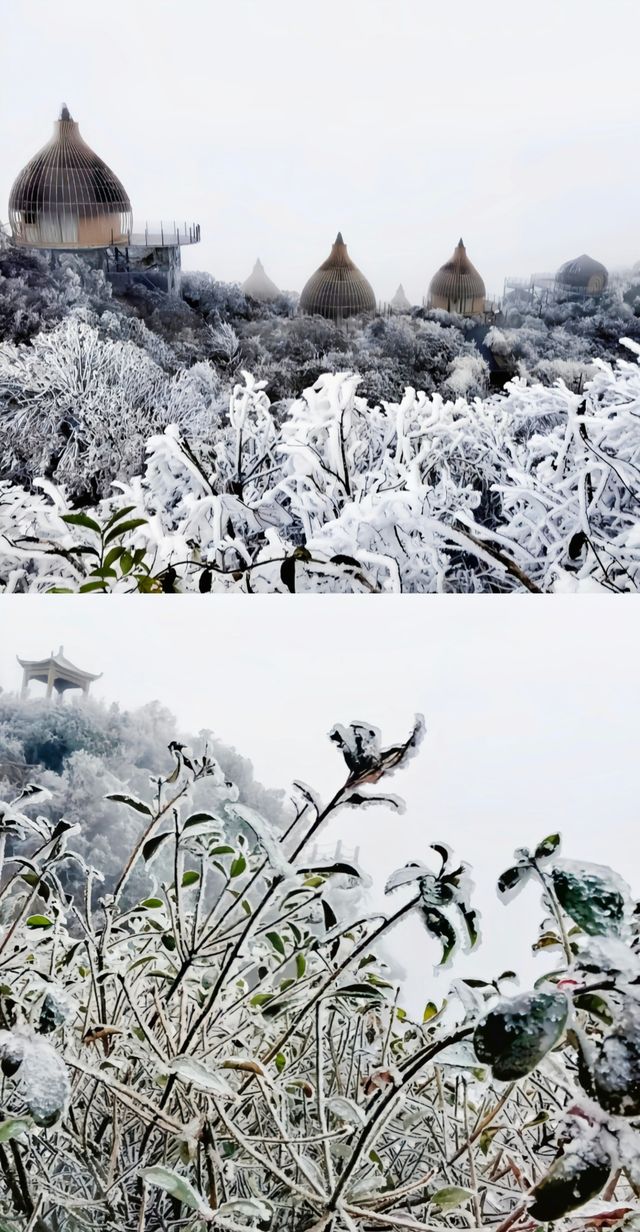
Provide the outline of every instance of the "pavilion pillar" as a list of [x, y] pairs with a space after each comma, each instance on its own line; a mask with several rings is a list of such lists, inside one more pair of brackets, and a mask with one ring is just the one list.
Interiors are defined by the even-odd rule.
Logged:
[[53, 665], [49, 668], [47, 680], [46, 699], [50, 699], [52, 696], [55, 677], [55, 669]]

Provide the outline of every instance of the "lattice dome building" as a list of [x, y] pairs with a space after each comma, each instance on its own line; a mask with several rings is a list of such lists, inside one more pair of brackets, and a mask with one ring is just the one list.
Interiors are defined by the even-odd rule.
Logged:
[[77, 122], [72, 119], [67, 107], [63, 106], [51, 140], [31, 159], [19, 174], [12, 188], [9, 201], [9, 221], [15, 242], [30, 247], [65, 250], [103, 248], [110, 245], [125, 243], [132, 230], [133, 221], [130, 200], [121, 182], [106, 164], [82, 139]]
[[440, 309], [470, 317], [484, 315], [486, 305], [486, 291], [484, 281], [469, 259], [462, 239], [461, 238], [450, 259], [437, 272], [432, 278], [429, 289], [428, 304], [429, 308]]
[[168, 292], [179, 291], [182, 245], [200, 242], [200, 230], [198, 225], [154, 224], [134, 232], [131, 202], [125, 188], [115, 174], [81, 137], [78, 125], [64, 104], [51, 139], [24, 167], [14, 182], [9, 198], [9, 220], [14, 244], [55, 252], [80, 252], [92, 265], [103, 269], [115, 286], [138, 282]]
[[260, 259], [258, 258], [250, 275], [242, 285], [243, 292], [249, 297], [261, 302], [271, 302], [280, 297], [281, 292], [274, 282], [268, 276]]
[[300, 299], [300, 308], [305, 314], [322, 316], [338, 321], [364, 313], [376, 312], [375, 295], [369, 282], [350, 258], [340, 231], [327, 259], [309, 279], [303, 289]]
[[556, 282], [560, 290], [586, 295], [598, 295], [607, 287], [609, 276], [606, 267], [586, 254], [582, 255], [562, 265], [556, 275]]

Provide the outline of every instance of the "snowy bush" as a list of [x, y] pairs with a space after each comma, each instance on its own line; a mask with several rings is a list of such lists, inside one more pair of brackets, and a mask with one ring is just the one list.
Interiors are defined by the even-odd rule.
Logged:
[[[63, 816], [72, 823], [82, 823], [82, 830], [75, 840], [75, 851], [99, 866], [106, 891], [111, 888], [121, 868], [122, 854], [135, 840], [143, 824], [143, 817], [130, 810], [114, 817], [113, 808], [103, 798], [110, 792], [144, 793], [151, 778], [162, 776], [166, 763], [164, 751], [169, 744], [188, 742], [190, 737], [178, 729], [173, 715], [156, 701], [131, 711], [85, 699], [80, 703], [55, 706], [43, 699], [21, 699], [2, 691], [0, 695], [0, 799], [15, 794], [35, 777], [50, 794], [50, 801], [40, 806], [45, 818], [54, 824]], [[217, 791], [228, 795], [228, 784], [233, 782], [246, 804], [264, 814], [276, 830], [284, 826], [284, 810], [279, 793], [267, 790], [255, 780], [251, 763], [221, 741], [215, 733], [207, 733], [207, 748], [222, 772]], [[198, 807], [204, 786], [195, 787], [194, 804]], [[213, 780], [209, 778], [206, 785], [207, 800], [211, 803]], [[73, 870], [66, 870], [65, 881], [76, 880]]]
[[4, 474], [51, 478], [66, 484], [75, 495], [104, 495], [114, 477], [132, 474], [142, 465], [146, 441], [151, 433], [172, 422], [188, 433], [197, 432], [208, 411], [211, 422], [211, 406], [221, 386], [213, 371], [204, 383], [200, 376], [206, 365], [198, 365], [195, 381], [192, 368], [171, 378], [136, 344], [102, 338], [96, 328], [70, 315], [52, 331], [39, 333], [29, 345], [0, 346], [0, 440]]
[[[34, 494], [9, 481], [0, 485], [0, 583], [6, 591], [89, 590], [111, 591], [494, 591], [637, 590], [639, 582], [640, 371], [636, 357], [610, 366], [599, 360], [580, 394], [559, 381], [551, 388], [514, 379], [500, 395], [472, 400], [406, 390], [401, 401], [371, 404], [358, 393], [360, 377], [347, 372], [325, 374], [284, 410], [271, 404], [263, 383], [244, 372], [223, 408], [218, 380], [210, 364], [200, 364], [169, 378], [155, 367], [135, 365], [124, 344], [117, 344], [108, 362], [123, 373], [140, 449], [147, 416], [173, 421], [148, 439], [145, 470], [113, 481], [112, 494], [96, 504], [74, 509], [71, 489], [34, 478]], [[106, 475], [111, 447], [100, 438], [101, 409], [116, 389], [101, 364], [87, 406], [94, 408], [63, 444], [60, 459], [82, 457], [89, 473]], [[12, 413], [14, 425], [29, 421], [44, 450], [47, 433], [39, 422], [38, 354], [6, 357], [21, 373]], [[82, 327], [65, 323], [73, 363], [61, 370], [60, 415], [69, 404], [68, 386], [84, 373], [93, 382], [91, 358], [104, 345]], [[125, 453], [114, 415], [111, 436]]]
[[[39, 816], [43, 793], [31, 784], [0, 809], [2, 853], [0, 964], [0, 1218], [3, 1228], [47, 1232], [227, 1229], [245, 1231], [461, 1228], [528, 1229], [550, 1221], [562, 1232], [591, 1227], [631, 1228], [640, 1190], [640, 963], [637, 907], [626, 884], [607, 869], [561, 858], [558, 834], [522, 850], [497, 881], [502, 900], [538, 885], [543, 918], [534, 949], [550, 954], [550, 970], [532, 988], [514, 989], [515, 974], [453, 981], [449, 998], [440, 1007], [427, 998], [421, 1022], [409, 1015], [379, 949], [386, 935], [405, 916], [417, 912], [425, 927], [425, 953], [412, 955], [418, 971], [450, 961], [458, 946], [478, 947], [479, 935], [469, 871], [441, 842], [426, 846], [416, 861], [390, 874], [387, 887], [397, 900], [387, 916], [363, 912], [357, 865], [314, 858], [314, 842], [328, 818], [382, 802], [402, 807], [385, 783], [414, 754], [423, 730], [418, 721], [406, 740], [385, 748], [376, 729], [361, 723], [337, 726], [330, 735], [345, 763], [336, 791], [325, 804], [305, 785], [295, 784], [287, 827], [279, 833], [229, 785], [220, 793], [217, 762], [174, 743], [171, 770], [152, 780], [150, 796], [111, 791], [108, 808], [134, 815], [143, 826], [132, 850], [121, 850], [121, 870], [111, 893], [104, 894], [99, 871], [77, 853], [78, 825]], [[142, 898], [134, 891], [139, 864], [155, 881]], [[67, 870], [73, 864], [83, 884], [69, 894]]]

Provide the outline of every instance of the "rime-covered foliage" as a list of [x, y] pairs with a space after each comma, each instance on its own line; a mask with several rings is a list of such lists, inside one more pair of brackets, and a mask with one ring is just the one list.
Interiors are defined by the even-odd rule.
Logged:
[[[281, 830], [256, 809], [208, 751], [174, 744], [164, 770], [144, 793], [109, 789], [87, 807], [108, 810], [109, 826], [123, 813], [136, 819], [135, 844], [122, 846], [116, 882], [105, 895], [93, 852], [79, 851], [83, 822], [42, 814], [46, 793], [32, 783], [0, 807], [0, 1069], [0, 1222], [12, 1232], [163, 1232], [214, 1227], [235, 1232], [368, 1232], [372, 1229], [476, 1228], [523, 1232], [547, 1222], [562, 1232], [592, 1228], [633, 1229], [640, 1188], [640, 969], [638, 907], [627, 884], [605, 867], [561, 858], [559, 834], [522, 849], [497, 879], [503, 901], [519, 891], [541, 901], [541, 925], [533, 948], [548, 957], [535, 986], [520, 988], [513, 970], [478, 979], [454, 979], [444, 1003], [433, 1002], [429, 967], [451, 962], [460, 944], [473, 950], [481, 944], [469, 868], [429, 834], [415, 861], [388, 876], [389, 913], [363, 912], [357, 865], [313, 858], [314, 843], [328, 819], [340, 812], [345, 833], [354, 808], [403, 803], [385, 784], [415, 753], [424, 729], [419, 719], [407, 738], [385, 747], [377, 730], [363, 723], [339, 725], [329, 734], [344, 762], [329, 802], [296, 783]], [[413, 978], [423, 975], [425, 1010], [412, 1019], [380, 950], [389, 931], [414, 912], [424, 924], [424, 953], [412, 952]], [[77, 870], [70, 893], [67, 868]]]
[[[453, 315], [422, 310], [339, 326], [326, 319], [297, 316], [292, 296], [264, 306], [206, 274], [185, 274], [183, 301], [135, 285], [117, 298], [103, 275], [74, 256], [49, 264], [43, 255], [17, 249], [0, 241], [0, 587], [7, 591], [65, 589], [189, 591], [200, 590], [494, 591], [637, 587], [638, 371], [628, 352], [640, 343], [639, 298], [622, 284], [595, 300], [550, 303], [535, 317], [530, 304], [512, 297], [491, 329]], [[497, 375], [504, 392], [489, 392]]]
[[[93, 505], [74, 509], [72, 492], [45, 479], [34, 480], [34, 493], [8, 481], [0, 486], [0, 582], [6, 591], [46, 590], [155, 591], [480, 591], [637, 590], [640, 580], [640, 442], [638, 345], [626, 340], [628, 358], [612, 367], [599, 359], [581, 394], [559, 382], [551, 388], [516, 378], [502, 394], [483, 399], [426, 395], [408, 387], [401, 401], [372, 404], [359, 394], [359, 377], [348, 373], [326, 374], [283, 410], [271, 404], [263, 384], [243, 372], [213, 430], [191, 435], [181, 430], [169, 402], [165, 417], [175, 421], [148, 440], [143, 473], [113, 483], [112, 495]], [[198, 400], [211, 411], [213, 393], [200, 364], [169, 379], [173, 390], [181, 383], [186, 423], [202, 423]], [[130, 380], [135, 391], [146, 375], [133, 366]]]
[[[134, 812], [116, 814], [103, 798], [109, 792], [145, 793], [152, 778], [161, 776], [166, 764], [165, 749], [170, 743], [189, 739], [178, 731], [172, 713], [155, 701], [130, 712], [89, 700], [53, 706], [43, 699], [22, 699], [0, 692], [0, 797], [8, 798], [35, 778], [50, 792], [50, 801], [42, 810], [49, 820], [55, 822], [63, 815], [70, 821], [83, 824], [75, 849], [99, 866], [104, 879], [103, 888], [109, 888], [122, 865], [122, 853], [133, 843], [143, 824], [143, 819]], [[208, 748], [221, 770], [221, 789], [226, 793], [228, 783], [233, 781], [246, 803], [264, 813], [276, 829], [283, 824], [282, 802], [278, 793], [265, 789], [254, 779], [251, 763], [226, 745], [212, 732], [207, 735]], [[76, 875], [72, 865], [65, 870], [67, 881]], [[207, 784], [210, 799], [211, 778]]]

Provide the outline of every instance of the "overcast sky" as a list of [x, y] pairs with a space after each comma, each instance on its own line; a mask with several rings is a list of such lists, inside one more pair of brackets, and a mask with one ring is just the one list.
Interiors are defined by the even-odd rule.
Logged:
[[639, 0], [541, 0], [524, 5], [508, 0], [322, 0], [135, 0], [120, 9], [79, 0], [0, 0], [0, 119], [0, 218], [6, 218], [10, 183], [29, 157], [46, 142], [63, 99], [88, 141], [119, 175], [129, 192], [137, 219], [195, 219], [201, 223], [203, 243], [184, 257], [186, 267], [208, 270], [221, 280], [244, 280], [258, 254], [279, 286], [297, 291], [326, 255], [339, 227], [379, 298], [389, 298], [401, 280], [413, 301], [420, 302], [434, 271], [447, 259], [461, 234], [490, 291], [501, 292], [504, 276], [549, 270], [585, 251], [611, 267], [632, 264], [640, 258], [640, 202], [638, 72]]
[[[428, 843], [444, 840], [473, 865], [486, 942], [478, 953], [455, 966], [458, 973], [494, 975], [506, 967], [531, 970], [528, 950], [536, 935], [539, 896], [533, 886], [507, 908], [497, 904], [494, 886], [517, 845], [530, 845], [559, 828], [567, 856], [613, 865], [640, 891], [638, 748], [639, 663], [637, 605], [608, 597], [532, 599], [528, 597], [300, 597], [294, 599], [186, 596], [140, 599], [18, 596], [1, 599], [0, 685], [16, 690], [21, 678], [15, 656], [40, 658], [63, 643], [67, 656], [86, 670], [105, 673], [94, 689], [96, 696], [129, 707], [157, 698], [173, 710], [184, 730], [210, 729], [253, 761], [257, 777], [269, 786], [286, 787], [297, 777], [328, 798], [342, 781], [342, 758], [326, 734], [335, 722], [367, 721], [382, 727], [383, 743], [393, 744], [408, 734], [415, 711], [424, 713], [429, 731], [420, 755], [387, 783], [390, 790], [405, 797], [408, 811], [400, 819], [386, 810], [342, 811], [322, 840], [328, 846], [341, 838], [347, 852], [357, 847], [372, 879], [371, 904], [383, 903], [382, 887], [391, 870], [411, 860], [428, 859]], [[410, 967], [410, 1003], [419, 1010], [431, 994], [444, 995], [450, 975], [434, 984], [431, 970], [438, 953], [415, 920], [394, 934], [392, 950]]]

